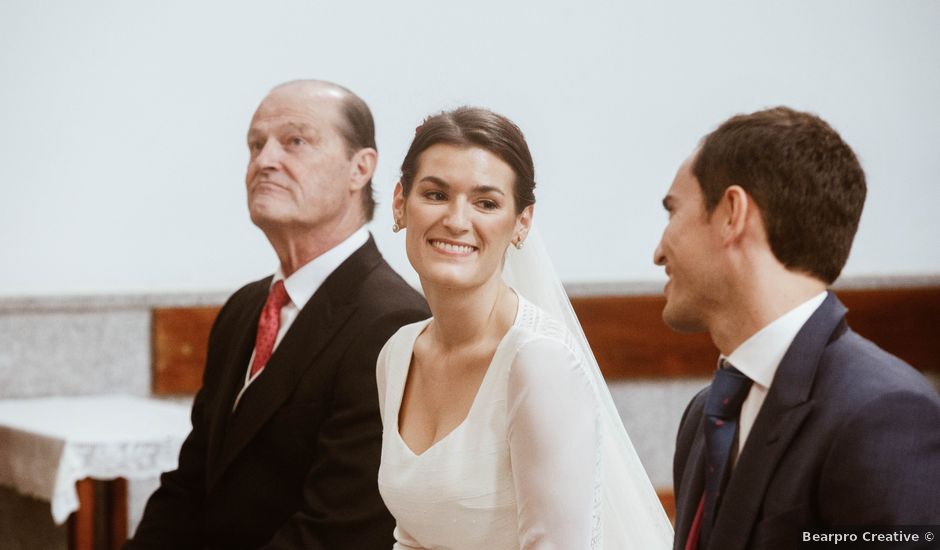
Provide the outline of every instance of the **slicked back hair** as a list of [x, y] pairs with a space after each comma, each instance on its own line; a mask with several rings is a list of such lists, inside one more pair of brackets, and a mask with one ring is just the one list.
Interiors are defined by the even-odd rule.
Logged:
[[434, 145], [443, 144], [461, 147], [478, 147], [493, 154], [509, 165], [515, 175], [513, 194], [516, 213], [521, 213], [526, 207], [535, 203], [534, 189], [535, 185], [533, 160], [522, 131], [509, 119], [486, 109], [467, 106], [429, 116], [416, 130], [415, 136], [401, 166], [401, 182], [405, 196], [409, 196], [418, 168], [420, 154]]
[[[347, 93], [343, 100], [341, 111], [344, 124], [340, 126], [339, 130], [346, 144], [350, 158], [360, 150], [366, 148], [371, 148], [377, 151], [374, 119], [368, 106], [359, 96], [344, 88]], [[376, 205], [371, 177], [369, 181], [362, 191], [362, 208], [365, 219], [370, 222], [373, 218]]]

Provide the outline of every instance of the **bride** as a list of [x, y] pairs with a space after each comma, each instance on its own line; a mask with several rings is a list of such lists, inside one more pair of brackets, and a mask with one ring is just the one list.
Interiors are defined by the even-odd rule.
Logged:
[[518, 549], [656, 549], [672, 547], [672, 529], [629, 440], [571, 307], [545, 253], [533, 239], [534, 165], [522, 132], [511, 121], [488, 110], [464, 107], [430, 117], [419, 127], [403, 162], [394, 198], [395, 231], [407, 228], [406, 253], [418, 275], [434, 317], [402, 328], [388, 341], [378, 359], [377, 372], [380, 406], [384, 423], [382, 457], [378, 482], [383, 499], [396, 520], [395, 549], [513, 550]]

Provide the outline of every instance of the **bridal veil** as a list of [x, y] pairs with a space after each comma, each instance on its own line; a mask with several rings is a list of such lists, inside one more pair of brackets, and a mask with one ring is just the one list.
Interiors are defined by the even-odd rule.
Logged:
[[611, 550], [654, 550], [672, 548], [673, 530], [629, 437], [626, 432], [602, 374], [566, 293], [538, 234], [533, 226], [526, 239], [524, 248], [519, 250], [509, 246], [504, 269], [504, 280], [522, 295], [565, 325], [580, 346], [593, 380], [601, 408], [601, 432], [600, 525], [601, 540], [595, 547]]

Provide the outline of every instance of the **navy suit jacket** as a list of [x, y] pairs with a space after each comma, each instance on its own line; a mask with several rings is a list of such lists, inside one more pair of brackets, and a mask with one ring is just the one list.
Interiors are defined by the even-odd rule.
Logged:
[[233, 401], [242, 387], [256, 335], [258, 319], [269, 290], [271, 277], [246, 285], [229, 299], [217, 316], [211, 332], [203, 384], [193, 403], [192, 429], [181, 450], [178, 469], [163, 475], [160, 488], [151, 496], [133, 540], [125, 546], [125, 550], [222, 548], [227, 549], [274, 548], [386, 550], [392, 546], [394, 522], [381, 500], [377, 485], [382, 430], [378, 407], [375, 370], [377, 356], [384, 343], [401, 326], [430, 316], [423, 298], [390, 268], [370, 238], [326, 279], [297, 316], [257, 380], [248, 387], [233, 413]]
[[[940, 524], [940, 396], [916, 370], [849, 329], [844, 320], [845, 308], [831, 292], [802, 328], [782, 360], [724, 492], [708, 548], [719, 550], [797, 548], [803, 530], [833, 526]], [[674, 464], [674, 481], [677, 501], [675, 549], [684, 548], [704, 487], [704, 439], [702, 410], [708, 393], [708, 387], [691, 400], [680, 425]]]

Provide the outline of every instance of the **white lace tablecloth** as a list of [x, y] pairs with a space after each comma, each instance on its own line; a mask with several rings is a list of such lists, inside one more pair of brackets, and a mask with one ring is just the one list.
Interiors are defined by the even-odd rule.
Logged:
[[101, 396], [59, 397], [0, 400], [0, 485], [11, 487], [23, 494], [50, 501], [53, 520], [60, 525], [79, 507], [75, 482], [85, 478], [108, 480], [120, 477], [133, 480], [151, 478], [176, 467], [180, 448], [191, 427], [188, 406], [154, 399], [119, 395]]

